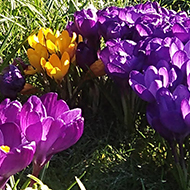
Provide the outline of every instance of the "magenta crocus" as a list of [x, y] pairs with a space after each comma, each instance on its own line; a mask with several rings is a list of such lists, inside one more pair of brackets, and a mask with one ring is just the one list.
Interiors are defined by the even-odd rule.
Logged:
[[20, 129], [19, 128], [15, 123], [7, 122], [8, 123], [1, 124], [0, 127], [0, 189], [4, 189], [6, 183], [9, 179], [11, 175], [13, 175], [22, 170], [30, 164], [33, 158], [35, 151], [35, 143], [34, 141], [28, 142], [22, 138]]
[[36, 96], [31, 96], [25, 104], [23, 105], [20, 116], [21, 129], [22, 129], [24, 135], [28, 141], [36, 141], [36, 150], [33, 161], [33, 175], [38, 176], [39, 172], [43, 167], [51, 158], [54, 154], [64, 150], [70, 147], [76, 143], [79, 139], [83, 133], [84, 121], [83, 117], [81, 115], [81, 109], [78, 108], [70, 110], [68, 106], [65, 101], [61, 100], [57, 100], [57, 93], [48, 93], [39, 98]]

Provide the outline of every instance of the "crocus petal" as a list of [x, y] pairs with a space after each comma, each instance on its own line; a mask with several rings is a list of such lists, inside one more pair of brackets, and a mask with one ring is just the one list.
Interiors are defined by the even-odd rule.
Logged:
[[[21, 132], [16, 124], [12, 123], [5, 123], [1, 125], [0, 126], [0, 130], [2, 133], [4, 137], [4, 144], [0, 144], [3, 145], [5, 145], [11, 147], [9, 148], [16, 147], [21, 144], [21, 136], [20, 134]], [[10, 133], [14, 134], [14, 138], [13, 139], [12, 135], [10, 135]]]
[[3, 161], [1, 164], [0, 176], [9, 177], [14, 174], [22, 170], [30, 164], [33, 158], [33, 157], [35, 150], [35, 142], [30, 142], [32, 143], [28, 143], [24, 144], [18, 148], [14, 148], [11, 152], [7, 154], [7, 156]]
[[183, 51], [178, 51], [173, 55], [172, 60], [173, 64], [179, 67], [180, 69], [185, 62], [186, 60], [187, 62], [187, 56], [185, 52]]
[[53, 117], [53, 118], [57, 118], [65, 112], [69, 110], [69, 108], [65, 101], [61, 100], [57, 100], [58, 96], [56, 93], [51, 92], [49, 93], [48, 93], [40, 97], [41, 100], [46, 109], [47, 115]]

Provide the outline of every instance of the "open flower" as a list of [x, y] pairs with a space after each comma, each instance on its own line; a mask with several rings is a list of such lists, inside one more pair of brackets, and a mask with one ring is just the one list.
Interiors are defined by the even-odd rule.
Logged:
[[3, 73], [0, 77], [0, 91], [4, 96], [9, 98], [14, 99], [16, 98], [18, 92], [19, 92], [23, 89], [25, 82], [25, 80], [20, 71], [17, 67], [13, 65], [9, 65], [8, 67], [4, 68]]
[[13, 175], [22, 170], [30, 164], [33, 158], [35, 151], [35, 143], [34, 141], [29, 143], [28, 141], [23, 142], [23, 140], [21, 136], [21, 132], [19, 128], [16, 124], [7, 122], [8, 123], [1, 124], [0, 127], [0, 189], [3, 189], [10, 176]]
[[79, 139], [83, 133], [83, 129], [84, 121], [81, 115], [81, 109], [74, 109], [70, 110], [67, 104], [62, 100], [57, 100], [57, 93], [48, 93], [39, 98], [35, 96], [31, 96], [28, 100], [23, 106], [21, 111], [20, 118], [21, 127], [24, 135], [28, 141], [36, 141], [36, 152], [33, 161], [33, 175], [38, 176], [39, 172], [43, 167], [51, 158], [55, 153], [62, 151], [68, 148], [76, 143]]

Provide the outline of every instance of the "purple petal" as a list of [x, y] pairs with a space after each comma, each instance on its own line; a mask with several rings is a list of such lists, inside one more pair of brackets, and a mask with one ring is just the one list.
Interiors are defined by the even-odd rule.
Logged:
[[187, 56], [185, 52], [180, 50], [176, 52], [175, 53], [172, 58], [173, 65], [175, 65], [179, 67], [180, 69], [182, 66], [185, 62], [186, 60], [187, 62]]
[[159, 79], [158, 75], [158, 71], [156, 67], [152, 66], [149, 66], [145, 72], [144, 80], [145, 82], [146, 87], [149, 88], [149, 87], [154, 80]]
[[1, 170], [0, 171], [0, 175], [5, 177], [9, 177], [14, 174], [22, 170], [30, 164], [33, 158], [33, 157], [35, 150], [35, 144], [33, 141], [32, 143], [24, 144], [18, 148], [13, 149], [11, 152], [7, 153], [7, 155], [5, 159], [3, 161], [0, 166]]
[[30, 125], [26, 128], [25, 133], [26, 138], [29, 142], [34, 141], [37, 143], [41, 140], [42, 134], [42, 125], [40, 121], [35, 123], [34, 123]]
[[10, 147], [11, 148], [16, 147], [21, 144], [21, 132], [16, 124], [12, 123], [7, 123], [0, 125], [0, 131], [2, 132], [4, 140], [4, 144], [0, 144], [2, 145], [5, 145]]
[[61, 100], [57, 100], [58, 95], [55, 93], [54, 93], [50, 92], [52, 93], [48, 93], [44, 95], [40, 98], [42, 102], [46, 109], [47, 113], [47, 115], [52, 117], [54, 118], [58, 118], [63, 112], [64, 114], [64, 112], [69, 110], [69, 108], [65, 101]]

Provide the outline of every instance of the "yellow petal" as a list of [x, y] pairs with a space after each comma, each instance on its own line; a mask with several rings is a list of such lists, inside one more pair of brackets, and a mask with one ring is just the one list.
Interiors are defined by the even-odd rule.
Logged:
[[39, 43], [43, 45], [44, 47], [45, 45], [45, 39], [44, 34], [42, 28], [41, 28], [38, 33], [38, 37]]
[[38, 37], [34, 34], [35, 35], [32, 35], [28, 37], [28, 41], [29, 45], [33, 48], [35, 48], [36, 44], [40, 41], [38, 41]]
[[64, 52], [61, 58], [61, 61], [62, 65], [61, 70], [64, 77], [67, 73], [69, 69], [70, 65], [70, 57], [68, 53], [66, 52]]
[[57, 51], [57, 46], [50, 40], [49, 39], [46, 41], [46, 45], [48, 50], [50, 54], [56, 53], [58, 50]]
[[71, 41], [71, 37], [69, 36], [69, 32], [67, 30], [63, 30], [61, 34], [63, 37], [63, 38], [68, 39], [70, 40], [68, 41]]
[[[74, 31], [73, 34], [73, 35], [70, 43], [74, 43], [76, 41], [77, 35]], [[68, 32], [68, 31], [67, 30], [67, 32]]]
[[44, 34], [46, 39], [47, 39], [48, 32], [49, 34], [50, 32], [53, 36], [53, 31], [49, 28], [41, 28], [43, 33]]
[[62, 55], [66, 49], [67, 48], [69, 44], [68, 44], [67, 40], [65, 40], [62, 36], [61, 34], [57, 39], [55, 43], [55, 45], [56, 45], [58, 50], [59, 50]]
[[78, 43], [83, 42], [83, 38], [79, 33], [78, 38]]
[[57, 38], [52, 34], [52, 33], [48, 32], [46, 38], [46, 40], [51, 40], [54, 44]]
[[56, 54], [52, 54], [49, 59], [49, 61], [53, 67], [59, 67], [57, 68], [61, 69], [61, 64], [62, 64], [60, 59], [59, 58]]
[[43, 69], [45, 70], [46, 60], [43, 56], [40, 60], [40, 63]]
[[74, 55], [76, 50], [76, 48], [77, 44], [70, 44], [66, 50], [68, 53], [71, 59]]
[[63, 80], [63, 76], [62, 72], [59, 68], [55, 67], [51, 70], [50, 74], [57, 82], [61, 82], [62, 78]]
[[41, 71], [40, 58], [41, 58], [36, 51], [30, 48], [27, 50], [27, 54], [30, 64], [39, 71]]
[[35, 49], [35, 50], [40, 56], [46, 58], [44, 59], [48, 59], [48, 57], [49, 55], [46, 47], [39, 43], [37, 43]]

